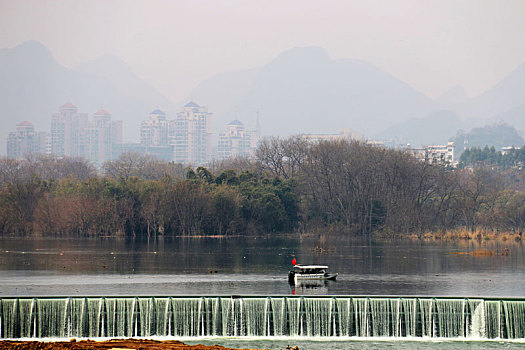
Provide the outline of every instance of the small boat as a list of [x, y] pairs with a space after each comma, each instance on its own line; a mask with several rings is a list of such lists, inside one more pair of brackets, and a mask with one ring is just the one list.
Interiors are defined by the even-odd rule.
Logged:
[[327, 273], [328, 266], [322, 265], [304, 265], [296, 264], [291, 271], [289, 271], [288, 277], [289, 283], [295, 284], [299, 281], [318, 280], [335, 280], [339, 274], [335, 273]]

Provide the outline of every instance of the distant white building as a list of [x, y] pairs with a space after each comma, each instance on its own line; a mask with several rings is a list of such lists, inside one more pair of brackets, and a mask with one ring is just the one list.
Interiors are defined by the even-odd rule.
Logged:
[[165, 113], [159, 109], [156, 109], [149, 114], [149, 119], [142, 122], [140, 130], [140, 140], [142, 145], [147, 146], [168, 146], [168, 122]]
[[110, 113], [102, 109], [93, 114], [93, 120], [89, 120], [87, 113], [78, 113], [78, 107], [70, 103], [66, 103], [60, 107], [58, 113], [52, 114], [50, 152], [53, 156], [60, 157], [68, 156], [71, 157], [83, 157], [96, 165], [101, 165], [106, 161], [112, 159], [112, 149], [114, 145], [122, 143], [122, 121], [112, 121]]
[[515, 149], [516, 151], [516, 147], [512, 146], [505, 146], [507, 147], [502, 147], [501, 150], [501, 154], [504, 155], [508, 154], [514, 151]]
[[83, 157], [85, 154], [85, 145], [86, 141], [85, 136], [85, 130], [88, 125], [88, 117], [87, 113], [78, 113], [78, 107], [68, 102], [60, 107], [58, 113], [53, 114], [51, 126], [51, 152], [54, 156], [61, 157], [67, 156], [76, 157]]
[[112, 144], [115, 145], [122, 144], [123, 142], [123, 124], [122, 120], [113, 120], [112, 123], [112, 127], [111, 136]]
[[432, 145], [420, 148], [407, 148], [407, 151], [414, 155], [418, 159], [426, 162], [430, 164], [453, 165], [455, 160], [454, 155], [455, 147], [454, 142], [448, 142], [448, 145]]
[[388, 148], [393, 149], [406, 149], [410, 145], [404, 144], [400, 144], [395, 140], [365, 140], [366, 144], [371, 146]]
[[169, 126], [168, 143], [174, 146], [174, 162], [196, 166], [205, 164], [210, 160], [212, 149], [211, 145], [212, 139], [212, 114], [208, 112], [206, 108], [200, 106], [194, 102], [190, 102], [184, 106], [182, 110], [177, 116], [175, 120], [169, 122]]
[[340, 130], [340, 132], [336, 134], [302, 134], [301, 137], [306, 140], [313, 142], [327, 141], [342, 140], [363, 140], [363, 136], [360, 134], [347, 128], [345, 128]]
[[217, 157], [219, 159], [225, 159], [233, 157], [245, 156], [249, 156], [253, 154], [257, 146], [258, 138], [258, 131], [246, 131], [243, 123], [236, 119], [228, 124], [227, 129], [219, 134], [218, 140]]
[[30, 154], [41, 153], [43, 154], [48, 153], [49, 145], [49, 134], [46, 132], [36, 132], [33, 124], [27, 121], [17, 124], [15, 131], [9, 132], [7, 142], [7, 158], [19, 159]]
[[111, 120], [111, 114], [102, 109], [93, 114], [93, 120], [88, 122], [88, 126], [85, 130], [85, 158], [94, 164], [101, 165], [112, 158], [112, 148], [114, 143], [112, 137], [116, 132], [113, 131], [114, 124]]

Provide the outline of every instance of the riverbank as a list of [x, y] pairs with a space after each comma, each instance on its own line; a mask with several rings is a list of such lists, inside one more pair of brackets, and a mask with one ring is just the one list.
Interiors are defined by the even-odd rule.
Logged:
[[159, 341], [155, 340], [139, 339], [115, 339], [104, 341], [83, 340], [77, 341], [73, 338], [71, 341], [53, 342], [25, 341], [0, 341], [0, 350], [77, 350], [82, 350], [86, 349], [95, 350], [109, 349], [116, 350], [141, 349], [146, 350], [236, 350], [218, 345], [207, 346], [205, 345], [188, 345], [176, 340]]
[[522, 237], [519, 233], [513, 232], [498, 232], [490, 230], [477, 229], [473, 231], [461, 228], [461, 229], [450, 230], [443, 232], [427, 232], [420, 234], [412, 234], [400, 235], [399, 238], [420, 239], [434, 241], [445, 240], [456, 241], [461, 240], [484, 241], [514, 242], [522, 242]]

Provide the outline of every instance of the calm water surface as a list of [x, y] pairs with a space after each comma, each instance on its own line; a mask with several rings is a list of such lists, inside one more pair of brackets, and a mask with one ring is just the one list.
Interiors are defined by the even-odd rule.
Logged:
[[[130, 295], [278, 295], [301, 294], [403, 295], [517, 297], [525, 297], [525, 255], [523, 245], [515, 242], [471, 242], [372, 241], [324, 236], [296, 237], [283, 238], [164, 238], [149, 242], [116, 238], [63, 239], [57, 238], [0, 238], [0, 296], [19, 296]], [[287, 274], [293, 257], [303, 264], [328, 264], [331, 271], [340, 273], [337, 281], [310, 285], [290, 286], [287, 282]], [[478, 256], [467, 254], [479, 249], [489, 250], [495, 253], [491, 256]], [[508, 249], [509, 255], [501, 255]]]

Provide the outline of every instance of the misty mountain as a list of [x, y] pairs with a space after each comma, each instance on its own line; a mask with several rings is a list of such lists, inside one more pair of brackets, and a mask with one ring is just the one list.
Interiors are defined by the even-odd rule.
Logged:
[[33, 123], [38, 130], [46, 131], [50, 129], [51, 116], [64, 102], [71, 102], [79, 107], [80, 111], [91, 114], [102, 108], [111, 112], [113, 120], [124, 120], [124, 136], [138, 139], [140, 121], [146, 118], [153, 108], [172, 108], [170, 101], [158, 93], [148, 84], [135, 77], [131, 70], [121, 61], [107, 57], [79, 66], [79, 70], [67, 68], [58, 64], [48, 49], [43, 45], [35, 41], [29, 41], [11, 49], [0, 49], [0, 122], [4, 130], [0, 135], [0, 149], [5, 150], [5, 143], [7, 132], [14, 129], [17, 123], [27, 120]]
[[154, 89], [150, 84], [139, 78], [135, 74], [128, 65], [116, 56], [106, 55], [97, 59], [83, 63], [74, 67], [75, 70], [91, 74], [101, 79], [106, 79], [117, 88], [122, 95], [136, 99], [147, 101], [156, 108], [172, 111], [176, 110], [175, 104], [167, 98]]
[[465, 108], [466, 105], [470, 102], [470, 98], [468, 96], [466, 90], [462, 86], [456, 85], [451, 88], [434, 100], [437, 106], [437, 107], [446, 110], [457, 111]]
[[[433, 101], [407, 84], [368, 64], [355, 60], [332, 60], [323, 49], [315, 47], [289, 49], [258, 70], [230, 73], [202, 82], [192, 93], [192, 98], [204, 105], [208, 105], [214, 114], [214, 126], [223, 128], [230, 121], [236, 118], [248, 124], [252, 124], [259, 110], [263, 134], [274, 134], [283, 135], [299, 133], [337, 133], [340, 128], [349, 128], [370, 135], [381, 131], [392, 125], [409, 119], [426, 115], [433, 109]], [[207, 96], [224, 96], [221, 109], [212, 110], [217, 103]], [[225, 93], [231, 84], [238, 88], [234, 94]]]
[[[421, 118], [398, 124], [379, 134], [380, 138], [396, 138], [405, 142], [411, 141], [414, 145], [434, 143], [439, 139], [445, 140], [455, 135], [457, 129], [469, 130], [480, 125], [502, 122], [507, 123], [515, 127], [523, 133], [525, 129], [525, 64], [522, 64], [496, 84], [483, 93], [473, 98], [469, 98], [463, 87], [455, 86], [434, 101], [437, 107], [453, 111], [458, 119], [444, 116], [443, 125], [439, 123], [439, 118], [435, 119], [438, 114], [433, 114], [425, 118]], [[449, 132], [449, 136], [445, 137], [446, 132]]]
[[[236, 102], [244, 98], [250, 90], [259, 71], [259, 69], [246, 70], [224, 73], [219, 74], [203, 81], [192, 90], [190, 97], [179, 103], [181, 106], [190, 101], [196, 101], [200, 104], [207, 107], [209, 112], [213, 113], [213, 127], [218, 130], [224, 129], [225, 125], [238, 117], [229, 114]], [[250, 116], [239, 118], [248, 126], [255, 125], [256, 114], [252, 113]]]
[[472, 128], [468, 124], [461, 120], [457, 114], [451, 111], [443, 110], [435, 112], [424, 118], [415, 118], [391, 127], [379, 134], [378, 138], [386, 140], [395, 139], [397, 142], [405, 144], [409, 143], [414, 146], [445, 144], [455, 135], [459, 129], [468, 129]]
[[[462, 87], [455, 86], [434, 101], [391, 75], [364, 62], [356, 60], [332, 60], [323, 49], [314, 47], [290, 49], [260, 68], [219, 74], [200, 83], [184, 102], [192, 100], [206, 107], [213, 115], [214, 131], [222, 130], [232, 119], [239, 119], [252, 129], [259, 110], [263, 134], [336, 133], [342, 128], [349, 128], [364, 134], [367, 138], [396, 139], [413, 145], [445, 142], [460, 129], [469, 130], [474, 126], [501, 121], [511, 124], [521, 131], [525, 130], [525, 64], [521, 65], [498, 83], [479, 96], [470, 99]], [[7, 132], [14, 129], [16, 124], [24, 120], [34, 123], [38, 130], [49, 130], [51, 116], [64, 102], [73, 102], [83, 112], [91, 114], [101, 108], [108, 110], [115, 120], [124, 120], [124, 136], [129, 139], [138, 140], [139, 126], [152, 109], [159, 108], [169, 112], [178, 112], [178, 107], [148, 84], [136, 76], [126, 64], [116, 57], [105, 56], [70, 69], [60, 65], [45, 46], [35, 41], [29, 41], [14, 48], [0, 50], [0, 122], [4, 130], [0, 135], [0, 151], [4, 152]]]
[[503, 121], [525, 130], [525, 64], [521, 65], [497, 84], [478, 96], [470, 98], [463, 87], [455, 86], [436, 99], [432, 100], [389, 74], [359, 60], [332, 60], [323, 49], [315, 47], [289, 49], [261, 68], [252, 70], [221, 74], [202, 82], [191, 92], [191, 98], [208, 107], [214, 114], [214, 130], [220, 130], [230, 121], [236, 118], [252, 126], [258, 110], [264, 134], [278, 134], [283, 135], [303, 132], [336, 133], [341, 128], [350, 128], [365, 134], [367, 138], [396, 138], [415, 145], [447, 142], [460, 128], [465, 130], [496, 121]]
[[515, 111], [524, 104], [525, 98], [525, 62], [511, 72], [495, 85], [491, 87], [481, 94], [472, 98], [468, 97], [463, 87], [459, 86], [455, 86], [436, 99], [435, 102], [439, 108], [453, 111], [464, 119], [470, 118], [492, 120], [502, 120], [511, 123], [513, 122], [504, 118], [511, 118], [518, 122], [525, 123], [515, 119]]
[[[525, 63], [523, 63], [505, 77], [498, 83], [483, 93], [474, 98], [463, 108], [457, 111], [463, 118], [493, 118], [498, 115], [503, 116], [508, 112], [517, 108], [523, 104], [525, 100]], [[510, 122], [509, 119], [504, 121]]]
[[525, 102], [520, 105], [503, 113], [497, 115], [491, 118], [492, 121], [497, 122], [505, 122], [510, 124], [517, 128], [521, 132], [525, 135]]

